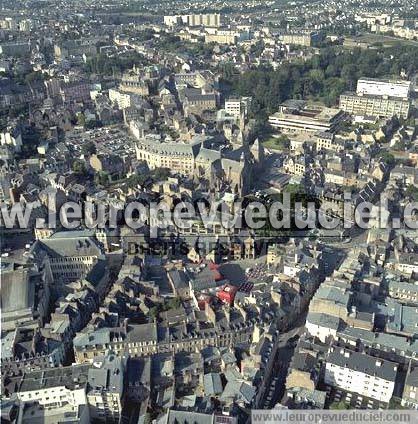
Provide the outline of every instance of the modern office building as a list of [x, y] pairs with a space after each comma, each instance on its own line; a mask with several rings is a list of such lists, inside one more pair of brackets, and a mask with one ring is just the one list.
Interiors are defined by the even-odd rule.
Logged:
[[356, 93], [350, 92], [343, 93], [340, 97], [340, 108], [346, 112], [354, 115], [371, 116], [377, 116], [387, 118], [394, 116], [408, 118], [410, 111], [411, 103], [410, 99], [411, 81], [367, 79], [363, 78], [358, 80]]
[[20, 325], [34, 328], [43, 324], [48, 312], [50, 297], [48, 279], [45, 271], [37, 271], [35, 267], [25, 266], [14, 263], [3, 262], [1, 268], [2, 276], [0, 297], [1, 301], [1, 321], [2, 331], [14, 330]]
[[333, 133], [344, 119], [344, 113], [338, 109], [315, 106], [308, 105], [305, 101], [289, 100], [280, 105], [279, 111], [269, 117], [269, 122], [272, 127], [279, 130], [284, 133], [307, 133], [328, 132]]

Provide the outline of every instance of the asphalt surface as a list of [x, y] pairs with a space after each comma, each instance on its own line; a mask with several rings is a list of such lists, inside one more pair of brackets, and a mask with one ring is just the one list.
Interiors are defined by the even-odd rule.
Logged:
[[286, 332], [279, 335], [278, 343], [278, 347], [274, 361], [274, 365], [269, 378], [265, 381], [266, 387], [264, 396], [260, 402], [259, 408], [264, 409], [272, 409], [282, 398], [285, 391], [285, 385], [289, 367], [296, 345], [296, 340], [304, 333], [305, 329], [306, 313], [298, 318], [293, 328]]

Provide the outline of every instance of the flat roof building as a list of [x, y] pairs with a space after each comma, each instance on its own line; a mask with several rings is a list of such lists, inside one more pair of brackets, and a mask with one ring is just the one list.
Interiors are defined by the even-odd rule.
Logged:
[[366, 78], [362, 78], [358, 80], [356, 93], [360, 95], [372, 95], [394, 97], [407, 99], [410, 93], [412, 84], [410, 81], [398, 80], [390, 80], [378, 79]]
[[321, 106], [308, 105], [305, 101], [297, 101], [291, 100], [280, 105], [279, 111], [269, 117], [269, 122], [272, 127], [279, 130], [284, 133], [307, 133], [328, 132], [333, 133], [344, 119], [344, 114], [341, 110], [333, 108], [328, 108]]
[[340, 97], [340, 101], [339, 106], [343, 111], [354, 115], [369, 116], [376, 116], [384, 118], [390, 118], [396, 115], [399, 117], [408, 118], [410, 112], [411, 102], [406, 98], [383, 96], [367, 94], [359, 94], [351, 92], [345, 92]]

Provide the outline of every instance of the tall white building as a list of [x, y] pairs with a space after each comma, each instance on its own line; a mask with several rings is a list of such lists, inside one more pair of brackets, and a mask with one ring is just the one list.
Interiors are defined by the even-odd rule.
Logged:
[[394, 116], [402, 117], [408, 119], [411, 107], [411, 100], [397, 97], [393, 97], [372, 95], [368, 95], [346, 92], [340, 95], [340, 109], [348, 113], [359, 116], [375, 116], [387, 118]]
[[239, 118], [242, 114], [245, 116], [247, 116], [249, 110], [251, 99], [250, 97], [244, 97], [240, 98], [231, 98], [225, 101], [225, 111], [227, 115]]
[[411, 104], [410, 94], [412, 85], [410, 81], [396, 80], [384, 80], [367, 78], [363, 78], [358, 80], [356, 93], [348, 92], [341, 94], [340, 99], [340, 108], [346, 112], [354, 115], [363, 116], [369, 115], [389, 118], [395, 115], [399, 117], [408, 118], [410, 112]]
[[411, 81], [393, 80], [384, 80], [367, 78], [363, 78], [358, 80], [357, 87], [357, 94], [361, 95], [384, 96], [400, 98], [408, 98], [411, 90]]
[[398, 364], [362, 353], [349, 350], [341, 347], [333, 346], [330, 350], [327, 358], [324, 379], [325, 384], [336, 387], [374, 399], [378, 401], [388, 403], [392, 396], [394, 390]]
[[217, 27], [221, 26], [221, 19], [220, 14], [210, 13], [212, 14], [202, 14], [180, 15], [170, 15], [164, 16], [164, 24], [168, 26], [173, 26], [181, 24], [191, 27], [201, 26], [208, 27]]

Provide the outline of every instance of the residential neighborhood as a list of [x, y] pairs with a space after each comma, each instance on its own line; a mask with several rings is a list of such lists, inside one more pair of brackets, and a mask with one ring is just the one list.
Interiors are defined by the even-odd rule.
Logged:
[[293, 1], [79, 0], [0, 0], [0, 172], [1, 422], [7, 423], [236, 424], [257, 422], [254, 411], [372, 411], [416, 413], [418, 405], [418, 13], [415, 0], [319, 2]]

